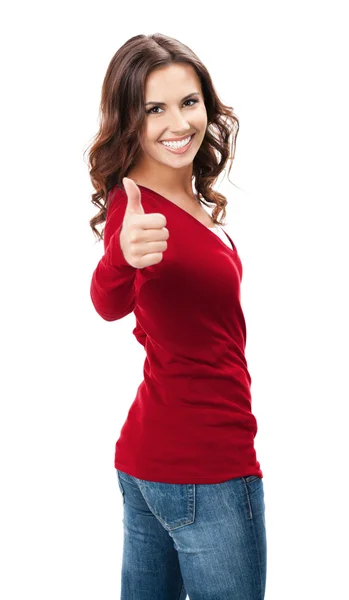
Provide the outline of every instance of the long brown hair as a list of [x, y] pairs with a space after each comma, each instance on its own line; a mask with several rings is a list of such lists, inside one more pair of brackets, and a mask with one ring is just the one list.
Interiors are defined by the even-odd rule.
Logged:
[[[208, 71], [198, 57], [188, 46], [173, 38], [159, 33], [148, 35], [136, 35], [121, 46], [113, 57], [107, 69], [102, 86], [100, 109], [100, 126], [89, 151], [89, 172], [92, 184], [96, 191], [92, 196], [91, 202], [100, 210], [89, 222], [93, 232], [97, 237], [97, 241], [103, 239], [104, 228], [100, 234], [95, 226], [106, 221], [108, 192], [116, 185], [122, 185], [122, 179], [136, 162], [141, 150], [140, 140], [145, 128], [144, 94], [146, 78], [155, 69], [176, 63], [186, 63], [194, 68], [200, 79], [207, 115], [207, 127], [204, 139], [193, 161], [193, 173], [195, 188], [200, 202], [208, 206], [209, 202], [216, 205], [211, 213], [215, 224], [224, 225], [227, 201], [225, 196], [214, 190], [213, 186], [229, 159], [231, 160], [228, 176], [230, 172], [235, 154], [236, 140], [239, 128], [239, 121], [232, 108], [223, 104], [217, 94]], [[216, 217], [223, 210], [222, 222]]]

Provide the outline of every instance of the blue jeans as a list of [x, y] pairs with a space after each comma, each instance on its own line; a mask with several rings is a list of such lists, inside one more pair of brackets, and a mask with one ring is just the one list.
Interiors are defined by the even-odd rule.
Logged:
[[267, 558], [267, 549], [263, 479], [255, 476], [240, 477], [216, 484], [173, 484], [143, 480], [127, 474], [116, 469], [119, 488], [122, 495], [124, 516], [123, 521], [124, 536], [123, 545], [123, 559], [121, 577], [121, 600], [185, 600], [188, 593], [190, 600], [263, 600], [265, 595]]

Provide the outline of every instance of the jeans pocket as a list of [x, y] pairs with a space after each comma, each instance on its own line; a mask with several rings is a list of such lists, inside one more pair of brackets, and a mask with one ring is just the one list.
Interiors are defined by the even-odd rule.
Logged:
[[251, 475], [252, 476], [243, 477], [243, 478], [247, 484], [248, 483], [249, 483], [254, 481], [258, 479], [259, 481], [260, 477], [259, 476]]
[[162, 525], [168, 532], [193, 524], [195, 520], [195, 484], [173, 484], [161, 482], [156, 482], [138, 479], [138, 484], [141, 492], [147, 504], [149, 509]]
[[122, 495], [123, 503], [124, 505], [125, 501], [125, 494], [124, 489], [122, 485], [121, 479], [119, 473], [120, 472], [116, 469], [117, 478], [118, 484], [119, 489]]
[[260, 501], [261, 494], [264, 502], [264, 495], [263, 480], [260, 476], [250, 475], [252, 476], [243, 477], [241, 478], [243, 485], [243, 492], [244, 502], [247, 513], [247, 517], [249, 520], [253, 519], [254, 508]]

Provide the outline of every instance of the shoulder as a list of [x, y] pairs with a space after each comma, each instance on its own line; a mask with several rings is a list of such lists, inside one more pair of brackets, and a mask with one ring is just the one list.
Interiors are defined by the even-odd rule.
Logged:
[[127, 204], [127, 195], [123, 188], [118, 185], [114, 185], [108, 192], [107, 195], [106, 210], [105, 225], [103, 232], [104, 246], [107, 247], [111, 237], [121, 225], [124, 217]]
[[118, 207], [122, 206], [126, 202], [127, 198], [126, 193], [124, 189], [120, 184], [116, 184], [108, 191], [107, 198], [107, 214], [114, 210]]
[[[125, 211], [127, 203], [127, 195], [124, 186], [121, 184], [115, 184], [109, 191], [107, 197], [107, 217], [112, 213]], [[141, 193], [141, 200], [144, 207], [146, 210], [148, 208], [150, 212], [153, 212], [153, 208], [157, 206], [157, 200], [151, 192], [142, 188]]]

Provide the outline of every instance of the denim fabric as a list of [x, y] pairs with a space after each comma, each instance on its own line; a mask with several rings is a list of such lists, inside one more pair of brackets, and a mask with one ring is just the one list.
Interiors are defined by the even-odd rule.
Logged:
[[189, 596], [189, 600], [263, 600], [265, 595], [267, 562], [267, 549], [263, 479], [255, 476], [240, 477], [216, 484], [173, 484], [143, 480], [115, 469], [123, 503], [123, 557], [121, 575], [121, 600], [184, 600]]

